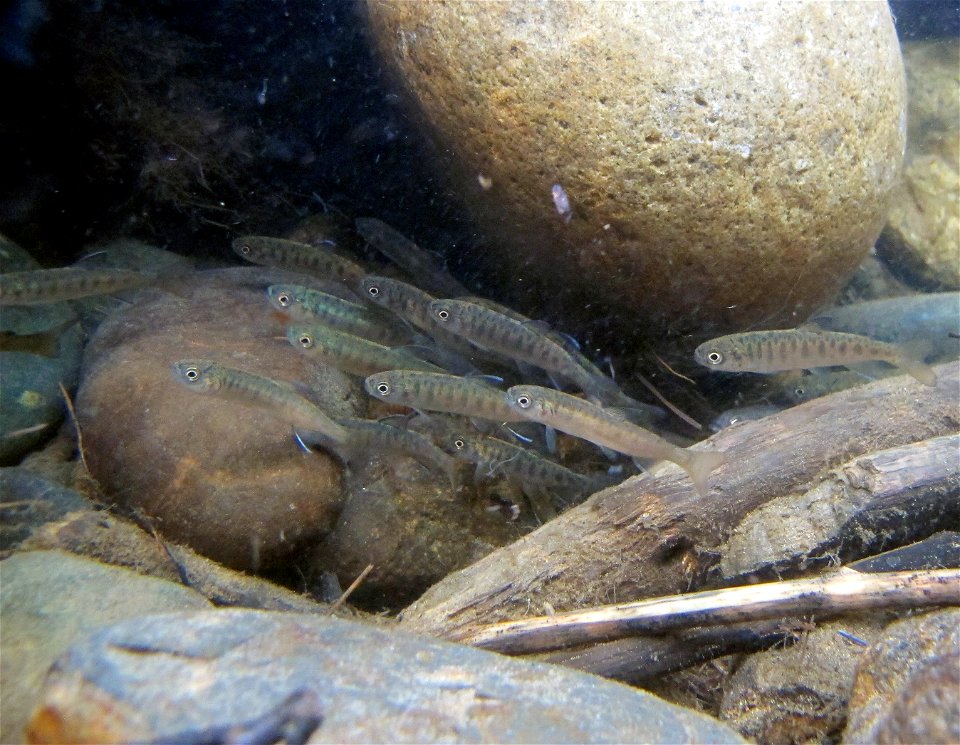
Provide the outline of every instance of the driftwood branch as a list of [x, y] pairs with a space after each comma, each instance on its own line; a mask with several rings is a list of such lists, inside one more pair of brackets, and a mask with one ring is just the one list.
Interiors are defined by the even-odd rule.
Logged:
[[534, 653], [589, 642], [604, 641], [640, 633], [653, 633], [698, 626], [759, 620], [800, 614], [834, 614], [864, 610], [897, 609], [960, 604], [960, 569], [950, 569], [869, 574], [844, 569], [830, 575], [811, 579], [785, 581], [695, 593], [495, 624], [474, 629], [466, 634], [450, 634], [450, 639], [470, 645], [511, 654]]
[[[538, 660], [562, 665], [633, 684], [642, 684], [653, 679], [727, 655], [749, 653], [795, 642], [801, 637], [800, 632], [809, 628], [809, 618], [780, 619], [700, 628], [655, 635], [633, 636], [613, 641], [568, 648], [536, 656]], [[960, 568], [960, 532], [944, 531], [924, 540], [855, 562], [847, 567], [862, 572], [914, 571], [929, 569]], [[828, 618], [822, 611], [817, 613], [816, 622], [822, 622]]]
[[[438, 583], [402, 614], [402, 626], [424, 633], [442, 636], [467, 636], [480, 625], [538, 615], [549, 609], [567, 610], [722, 586], [744, 567], [725, 576], [720, 564], [734, 531], [753, 513], [773, 499], [805, 494], [837, 475], [830, 472], [863, 456], [953, 434], [960, 430], [960, 363], [937, 365], [938, 385], [925, 387], [906, 376], [893, 377], [818, 399], [759, 421], [744, 423], [712, 436], [703, 446], [724, 451], [728, 463], [711, 476], [709, 495], [700, 499], [676, 465], [659, 463], [653, 471], [599, 493], [529, 535]], [[941, 462], [942, 488], [911, 491], [917, 474], [911, 473], [910, 458], [897, 460], [906, 466], [890, 481], [862, 479], [851, 485], [863, 505], [878, 483], [885, 500], [895, 500], [893, 483], [898, 478], [908, 499], [897, 508], [912, 516], [919, 512], [930, 519], [904, 519], [895, 540], [905, 543], [957, 525], [957, 498], [950, 481], [959, 467], [955, 456]], [[809, 557], [801, 554], [785, 561], [782, 555], [770, 562], [778, 571], [800, 573]], [[792, 535], [780, 536], [779, 547], [794, 544]], [[869, 552], [883, 550], [881, 533]], [[847, 559], [864, 555], [855, 545]], [[826, 541], [822, 544], [829, 552], [838, 545]]]

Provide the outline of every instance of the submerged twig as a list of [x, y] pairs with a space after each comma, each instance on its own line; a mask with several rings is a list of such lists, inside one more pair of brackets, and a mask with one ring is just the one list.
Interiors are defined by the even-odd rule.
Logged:
[[349, 597], [369, 574], [374, 568], [374, 564], [368, 564], [365, 568], [332, 605], [330, 606], [329, 613], [334, 613], [338, 608], [344, 604]]
[[675, 370], [658, 355], [654, 354], [654, 356], [660, 364], [664, 366], [669, 372], [678, 377], [692, 384], [692, 385], [696, 385], [696, 382], [691, 378]]
[[464, 634], [454, 634], [449, 638], [466, 644], [512, 654], [541, 652], [566, 646], [616, 639], [637, 634], [818, 612], [838, 612], [960, 604], [960, 570], [954, 569], [867, 574], [845, 569], [824, 577], [768, 583], [687, 594], [487, 625]]
[[655, 386], [639, 373], [634, 374], [646, 388], [672, 412], [686, 423], [698, 430], [702, 430], [703, 426], [691, 417], [683, 412], [673, 404], [657, 390]]
[[91, 472], [86, 461], [82, 437], [82, 432], [70, 394], [61, 381], [57, 383], [63, 397], [75, 429], [77, 437], [77, 446], [80, 459], [85, 471], [89, 476]]

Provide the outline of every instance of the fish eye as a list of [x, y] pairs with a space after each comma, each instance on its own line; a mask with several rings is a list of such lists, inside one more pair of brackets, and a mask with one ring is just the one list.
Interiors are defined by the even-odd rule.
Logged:
[[250, 246], [246, 244], [241, 244], [238, 246], [238, 250], [242, 255], [246, 255], [250, 254], [251, 250]]
[[198, 368], [194, 366], [190, 366], [184, 370], [184, 377], [189, 381], [196, 381], [200, 376], [200, 372]]
[[388, 395], [390, 391], [389, 385], [385, 382], [380, 382], [376, 388], [377, 392], [382, 395]]
[[377, 297], [380, 292], [379, 286], [373, 285], [367, 288], [368, 294], [372, 297]]
[[800, 387], [798, 387], [794, 389], [794, 394], [797, 396], [803, 396], [806, 392], [804, 388]]
[[465, 446], [465, 441], [462, 439], [458, 439], [454, 441], [454, 445], [459, 451], [459, 449], [463, 449]]
[[291, 299], [289, 295], [285, 293], [277, 295], [277, 301], [280, 306], [286, 307], [292, 303]]
[[305, 348], [309, 348], [313, 346], [313, 339], [311, 335], [307, 334], [301, 334], [298, 338], [298, 342], [301, 346]]
[[516, 400], [517, 405], [524, 409], [528, 408], [532, 405], [532, 401], [529, 396], [524, 395], [520, 395]]
[[706, 359], [713, 364], [719, 364], [723, 361], [724, 357], [720, 352], [716, 351], [711, 351], [706, 355]]
[[442, 320], [447, 320], [449, 317], [449, 313], [446, 309], [442, 309], [437, 312], [438, 319], [439, 318]]

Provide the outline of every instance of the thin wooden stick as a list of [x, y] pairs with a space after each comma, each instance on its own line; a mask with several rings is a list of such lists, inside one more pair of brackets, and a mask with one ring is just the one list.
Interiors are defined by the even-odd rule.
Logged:
[[838, 612], [960, 604], [960, 569], [951, 569], [865, 574], [847, 568], [823, 577], [745, 586], [687, 594], [487, 625], [462, 635], [454, 634], [450, 638], [461, 643], [511, 654], [542, 652], [567, 646], [610, 640], [638, 634], [724, 623], [731, 623], [818, 612]]
[[695, 386], [697, 385], [695, 381], [689, 377], [680, 373], [675, 370], [661, 358], [658, 355], [654, 354], [654, 356], [669, 372], [678, 377], [690, 383]]
[[645, 386], [672, 412], [686, 423], [698, 430], [702, 430], [703, 426], [691, 417], [683, 412], [658, 391], [655, 386], [651, 383], [640, 373], [634, 373], [634, 376], [639, 379], [641, 383]]
[[335, 602], [331, 606], [329, 610], [331, 614], [337, 610], [340, 606], [344, 604], [349, 597], [374, 568], [374, 564], [368, 564], [365, 568]]
[[65, 402], [65, 404], [70, 414], [77, 436], [77, 446], [80, 459], [85, 471], [89, 475], [90, 473], [85, 456], [82, 438], [82, 433], [73, 403], [69, 393], [61, 381], [57, 383]]

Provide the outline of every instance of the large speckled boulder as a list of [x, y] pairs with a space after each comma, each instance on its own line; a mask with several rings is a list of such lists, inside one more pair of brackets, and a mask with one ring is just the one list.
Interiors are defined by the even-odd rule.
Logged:
[[542, 310], [553, 300], [574, 318], [609, 315], [617, 327], [679, 333], [739, 329], [756, 324], [776, 326], [802, 318], [831, 299], [862, 260], [880, 232], [902, 159], [905, 139], [905, 85], [900, 50], [886, 3], [782, 2], [747, 3], [613, 2], [580, 3], [398, 2], [367, 0], [369, 24], [384, 61], [396, 72], [436, 134], [464, 198], [496, 241], [500, 280], [506, 287], [540, 289], [526, 296]]
[[156, 291], [104, 321], [88, 346], [77, 404], [84, 456], [91, 472], [109, 498], [147, 518], [166, 536], [236, 569], [266, 569], [333, 528], [343, 500], [340, 466], [324, 452], [306, 453], [296, 442], [291, 426], [269, 410], [219, 396], [197, 394], [172, 378], [171, 363], [184, 358], [207, 358], [260, 375], [302, 383], [310, 396], [333, 416], [357, 416], [365, 402], [360, 390], [337, 371], [318, 365], [288, 345], [265, 297], [265, 286], [284, 275], [259, 268], [204, 271], [182, 281], [177, 295]]

